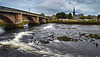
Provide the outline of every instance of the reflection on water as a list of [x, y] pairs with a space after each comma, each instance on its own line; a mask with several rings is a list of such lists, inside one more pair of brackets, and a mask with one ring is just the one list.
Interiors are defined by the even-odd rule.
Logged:
[[0, 33], [1, 35], [4, 31], [3, 28], [3, 24], [0, 24]]
[[44, 24], [39, 26], [29, 27], [28, 28], [28, 24], [27, 26], [26, 24], [24, 29], [16, 29], [12, 30], [12, 32], [7, 33], [1, 26], [0, 31], [1, 34], [0, 39], [0, 56], [3, 57], [100, 57], [100, 29], [99, 31], [100, 26], [94, 25], [72, 25], [60, 24], [51, 23], [47, 24]]
[[0, 33], [1, 35], [4, 31], [2, 27], [0, 27]]

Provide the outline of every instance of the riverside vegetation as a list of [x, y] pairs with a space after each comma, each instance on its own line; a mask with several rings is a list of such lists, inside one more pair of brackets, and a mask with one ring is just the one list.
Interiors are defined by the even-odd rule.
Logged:
[[68, 24], [78, 24], [91, 25], [100, 25], [100, 21], [64, 21], [52, 20], [51, 23], [55, 23]]

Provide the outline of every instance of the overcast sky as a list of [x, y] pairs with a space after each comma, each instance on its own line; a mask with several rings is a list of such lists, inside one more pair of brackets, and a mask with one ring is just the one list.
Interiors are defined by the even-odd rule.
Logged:
[[45, 13], [47, 15], [51, 15], [55, 14], [59, 12], [72, 13], [72, 12], [74, 5], [76, 8], [76, 13], [79, 14], [83, 13], [85, 15], [99, 15], [100, 13], [100, 0], [0, 0], [0, 6], [4, 6], [14, 8], [23, 10], [28, 11], [29, 11], [29, 7], [30, 8], [31, 12], [39, 14], [41, 13]]

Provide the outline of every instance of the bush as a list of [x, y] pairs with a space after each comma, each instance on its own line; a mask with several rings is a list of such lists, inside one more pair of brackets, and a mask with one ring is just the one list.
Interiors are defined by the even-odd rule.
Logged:
[[0, 23], [4, 23], [4, 21], [2, 20], [0, 20]]
[[23, 20], [24, 25], [25, 24], [28, 24], [30, 22], [27, 20]]

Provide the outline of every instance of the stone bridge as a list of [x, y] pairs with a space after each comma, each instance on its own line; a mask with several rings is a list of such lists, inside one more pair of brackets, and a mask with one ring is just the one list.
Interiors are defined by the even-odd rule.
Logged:
[[22, 21], [27, 19], [28, 21], [29, 19], [29, 23], [44, 23], [48, 21], [48, 19], [46, 17], [38, 15], [38, 14], [33, 13], [21, 10], [11, 8], [0, 6], [0, 19], [1, 19], [7, 24], [18, 24], [22, 23]]

